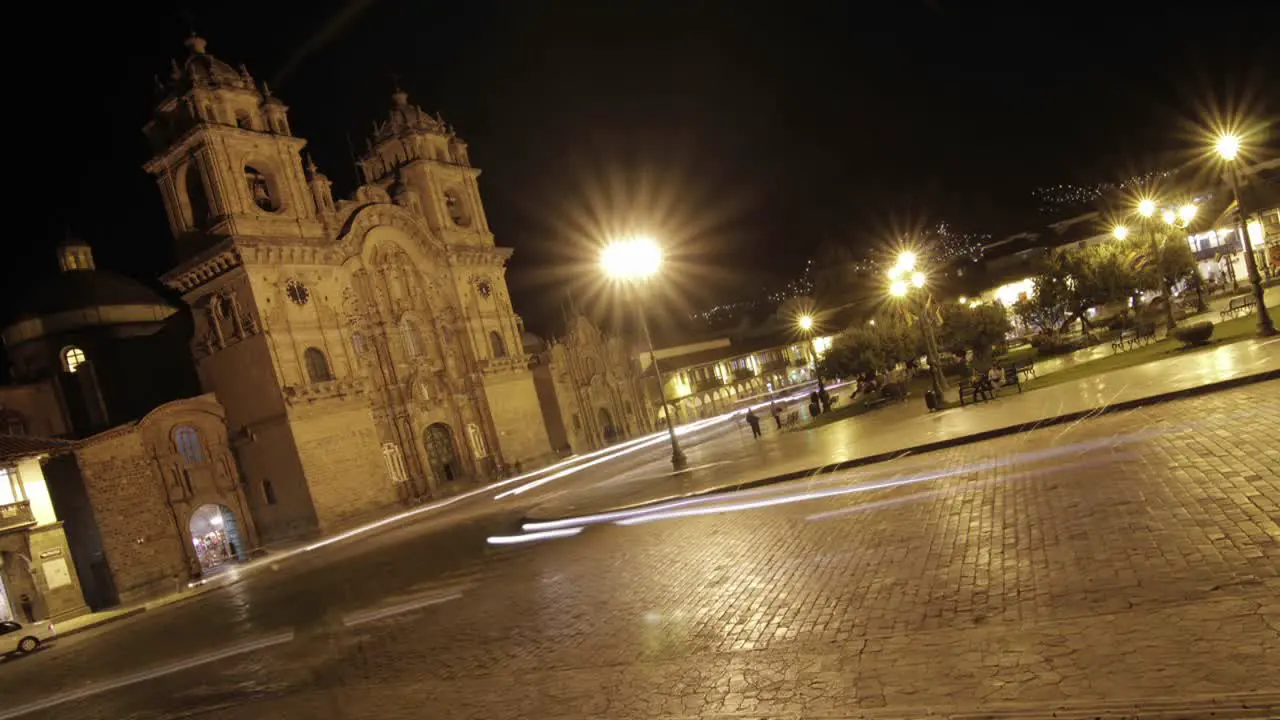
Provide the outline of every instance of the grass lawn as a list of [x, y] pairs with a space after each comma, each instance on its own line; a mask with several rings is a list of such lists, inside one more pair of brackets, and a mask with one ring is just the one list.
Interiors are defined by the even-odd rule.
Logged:
[[[1249, 315], [1215, 324], [1214, 333], [1208, 345], [1191, 348], [1183, 348], [1181, 342], [1171, 337], [1140, 347], [1116, 353], [1032, 379], [1024, 383], [1025, 390], [1032, 390], [1081, 379], [1114, 370], [1131, 367], [1163, 359], [1196, 353], [1256, 336], [1256, 315]], [[1268, 308], [1272, 315], [1276, 315], [1276, 309]]]
[[[812, 419], [807, 423], [797, 427], [797, 429], [808, 430], [881, 409], [890, 405], [899, 404], [894, 402], [882, 403], [872, 407], [867, 407], [862, 402], [860, 397], [858, 401], [849, 401], [849, 395], [853, 390], [842, 388], [839, 403], [835, 405], [831, 411]], [[907, 383], [907, 397], [903, 402], [916, 402], [923, 403], [922, 399], [925, 391], [931, 388], [931, 377], [925, 373], [911, 379]], [[958, 382], [958, 378], [948, 377], [947, 381], [953, 385]]]
[[1011, 364], [1015, 364], [1022, 365], [1040, 359], [1037, 351], [1034, 347], [1026, 346], [1009, 352], [993, 359], [1003, 366]]

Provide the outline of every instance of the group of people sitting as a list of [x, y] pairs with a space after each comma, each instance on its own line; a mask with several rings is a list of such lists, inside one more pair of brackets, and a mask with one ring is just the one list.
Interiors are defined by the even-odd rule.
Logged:
[[971, 379], [977, 398], [989, 400], [994, 399], [994, 392], [1004, 384], [1005, 374], [999, 363], [993, 363], [985, 373], [975, 371]]

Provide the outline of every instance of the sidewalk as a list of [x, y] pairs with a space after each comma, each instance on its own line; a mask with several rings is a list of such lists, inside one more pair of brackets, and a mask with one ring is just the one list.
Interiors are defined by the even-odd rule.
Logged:
[[[1101, 343], [1066, 354], [1035, 360], [1037, 376], [1043, 376], [1115, 354], [1109, 342]], [[1234, 294], [1214, 298], [1208, 301], [1206, 312], [1189, 316], [1179, 321], [1181, 327], [1204, 321], [1208, 321], [1217, 324], [1222, 322], [1221, 311], [1225, 310]], [[1274, 319], [1280, 312], [1280, 285], [1264, 289], [1264, 303], [1269, 309]], [[1159, 331], [1163, 337], [1164, 330], [1162, 324]]]
[[1109, 412], [1248, 383], [1280, 378], [1280, 338], [1262, 340], [1250, 339], [1192, 355], [1162, 360], [1016, 395], [1000, 395], [994, 401], [927, 414], [918, 398], [811, 430], [768, 433], [758, 441], [744, 440], [739, 432], [688, 449], [691, 472], [647, 477], [643, 483], [600, 484], [580, 492], [567, 493], [531, 509], [528, 519], [546, 520], [606, 511], [670, 499], [784, 481], [880, 461], [909, 452], [919, 453], [1019, 432], [1043, 425], [1074, 421], [1100, 412]]

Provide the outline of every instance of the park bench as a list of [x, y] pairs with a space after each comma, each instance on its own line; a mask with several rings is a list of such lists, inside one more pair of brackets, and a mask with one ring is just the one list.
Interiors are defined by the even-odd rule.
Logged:
[[1032, 360], [1021, 365], [1014, 364], [1013, 366], [1017, 369], [1018, 374], [1030, 378], [1036, 377], [1035, 365]]
[[959, 388], [959, 397], [961, 406], [965, 406], [967, 397], [969, 403], [976, 403], [979, 398], [979, 388], [973, 383], [971, 379], [965, 379], [960, 381]]
[[1220, 312], [1221, 319], [1225, 320], [1229, 317], [1233, 318], [1243, 314], [1247, 314], [1255, 309], [1256, 303], [1255, 298], [1251, 295], [1242, 295], [1231, 298], [1227, 308]]
[[1021, 384], [1021, 376], [1023, 368], [1015, 364], [1003, 368], [1004, 372], [1004, 379], [1000, 387], [994, 389], [996, 392], [1013, 387], [1017, 387], [1016, 388], [1020, 394], [1023, 390]]
[[1132, 349], [1140, 345], [1145, 345], [1156, 340], [1155, 324], [1144, 324], [1132, 329], [1125, 330], [1111, 342], [1113, 352], [1119, 352], [1128, 349]]

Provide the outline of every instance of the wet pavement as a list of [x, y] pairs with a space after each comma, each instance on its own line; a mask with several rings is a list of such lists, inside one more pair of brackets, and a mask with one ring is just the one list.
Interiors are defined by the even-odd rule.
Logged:
[[662, 452], [633, 457], [625, 470], [606, 469], [587, 471], [564, 486], [566, 491], [532, 510], [532, 516], [543, 519], [595, 512], [779, 476], [884, 453], [904, 451], [917, 446], [1030, 423], [1148, 397], [1280, 369], [1280, 339], [1243, 341], [1205, 351], [1105, 373], [1074, 383], [1064, 383], [1022, 393], [1006, 390], [991, 401], [929, 413], [919, 397], [811, 430], [777, 431], [770, 420], [762, 424], [764, 436], [754, 441], [741, 421], [717, 430], [714, 437], [688, 449], [692, 472], [674, 476]]
[[[1222, 708], [1245, 701], [1280, 713], [1280, 382], [1269, 382], [885, 463], [822, 479], [774, 486], [739, 503], [729, 495], [711, 512], [588, 527], [574, 536], [520, 545], [492, 546], [489, 536], [516, 533], [524, 511], [566, 487], [553, 483], [498, 502], [481, 495], [382, 533], [303, 555], [221, 590], [78, 635], [36, 654], [0, 663], [1, 718], [342, 718], [903, 718], [1000, 711], [1007, 717], [1098, 715], [1107, 708], [1182, 707], [1181, 717], [1230, 717]], [[41, 710], [29, 706], [50, 697], [70, 700]]]

